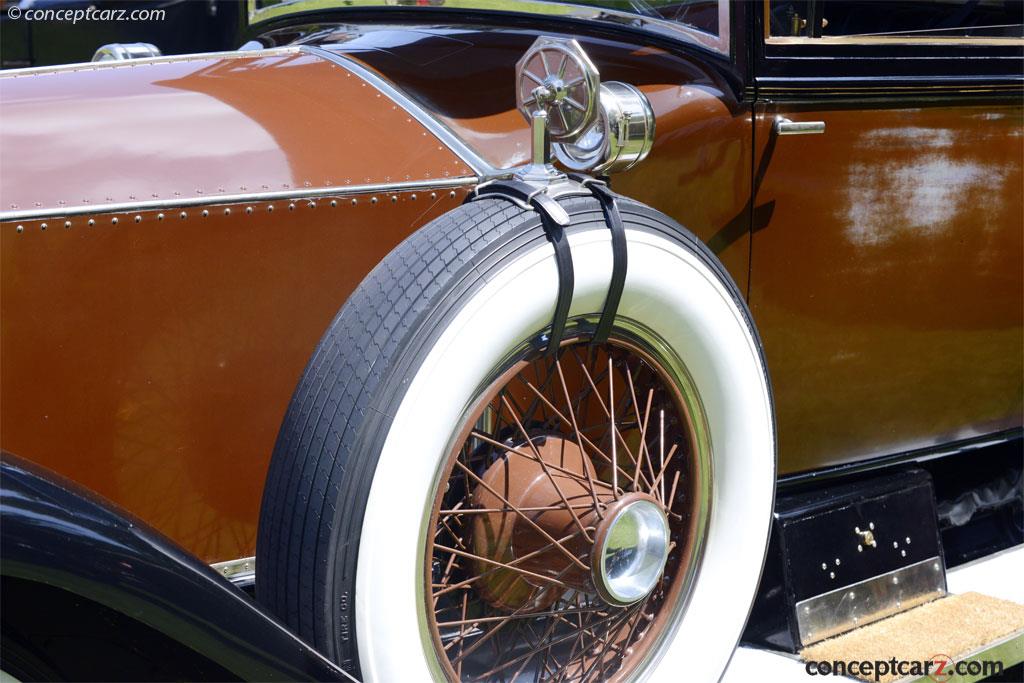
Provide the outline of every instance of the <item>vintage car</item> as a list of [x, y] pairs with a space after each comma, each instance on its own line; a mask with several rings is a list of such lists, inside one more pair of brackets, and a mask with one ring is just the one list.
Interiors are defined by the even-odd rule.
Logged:
[[[0, 73], [0, 139], [4, 635], [2, 668], [16, 677], [101, 677], [43, 623], [81, 612], [82, 597], [155, 630], [215, 658], [214, 668], [168, 670], [183, 658], [153, 641], [123, 649], [162, 665], [120, 676], [284, 678], [354, 675], [364, 681], [479, 680], [718, 680], [742, 636], [750, 642], [790, 651], [943, 593], [945, 568], [1020, 543], [1022, 398], [1024, 21], [1018, 1], [928, 2], [674, 0], [561, 2], [490, 0], [249, 2], [237, 51], [14, 70]], [[227, 599], [217, 576], [182, 583], [166, 559], [190, 576], [213, 570], [254, 592], [257, 603]], [[254, 628], [279, 668], [251, 668], [252, 648], [235, 652]], [[835, 602], [847, 587], [867, 582], [874, 602]]]

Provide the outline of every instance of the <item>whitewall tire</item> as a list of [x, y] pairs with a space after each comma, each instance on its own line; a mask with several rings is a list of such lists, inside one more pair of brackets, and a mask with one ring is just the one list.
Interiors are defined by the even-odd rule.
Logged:
[[[568, 232], [575, 278], [567, 340], [557, 363], [543, 349], [559, 285], [555, 259], [535, 214], [493, 197], [463, 206], [415, 233], [371, 273], [332, 323], [300, 384], [281, 430], [264, 494], [257, 561], [258, 595], [304, 637], [367, 681], [509, 679], [517, 670], [527, 681], [551, 668], [573, 667], [570, 680], [676, 680], [717, 681], [735, 649], [756, 589], [768, 537], [775, 478], [775, 439], [770, 386], [760, 343], [742, 297], [718, 261], [693, 236], [662, 214], [630, 201], [619, 201], [628, 240], [628, 272], [611, 341], [597, 348], [586, 339], [607, 293], [612, 262], [611, 240], [598, 204], [588, 197], [563, 201], [574, 221]], [[641, 603], [608, 606], [603, 575], [583, 571], [632, 495], [665, 509], [671, 548], [658, 584]], [[620, 552], [638, 558], [638, 544]], [[584, 641], [596, 637], [608, 652]], [[665, 465], [667, 451], [681, 463]]]

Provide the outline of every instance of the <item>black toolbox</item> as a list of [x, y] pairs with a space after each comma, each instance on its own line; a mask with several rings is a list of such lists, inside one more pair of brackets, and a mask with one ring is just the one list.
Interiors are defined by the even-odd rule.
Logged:
[[946, 593], [945, 569], [930, 475], [921, 469], [907, 469], [795, 492], [778, 493], [771, 539], [759, 590], [743, 640], [750, 645], [795, 652], [813, 643], [940, 597]]

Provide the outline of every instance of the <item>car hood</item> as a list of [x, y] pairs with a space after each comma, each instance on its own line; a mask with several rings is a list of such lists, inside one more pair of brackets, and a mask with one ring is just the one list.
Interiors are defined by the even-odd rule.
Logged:
[[61, 213], [93, 213], [115, 207], [202, 203], [251, 194], [301, 195], [359, 186], [416, 184], [464, 178], [468, 184], [477, 179], [470, 150], [452, 151], [459, 143], [428, 124], [432, 122], [403, 106], [402, 95], [350, 60], [306, 45], [275, 49], [14, 71], [0, 75], [0, 180], [4, 219]]

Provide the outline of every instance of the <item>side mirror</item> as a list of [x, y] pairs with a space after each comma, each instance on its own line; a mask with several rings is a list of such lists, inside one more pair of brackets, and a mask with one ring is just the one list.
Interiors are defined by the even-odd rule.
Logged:
[[647, 97], [637, 88], [629, 84], [612, 81], [602, 83], [596, 67], [576, 40], [541, 36], [517, 63], [517, 107], [534, 128], [532, 163], [526, 171], [535, 180], [549, 176], [550, 147], [561, 164], [572, 171], [605, 174], [629, 169], [647, 157], [653, 144], [655, 121], [653, 109]]

